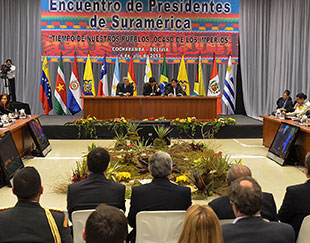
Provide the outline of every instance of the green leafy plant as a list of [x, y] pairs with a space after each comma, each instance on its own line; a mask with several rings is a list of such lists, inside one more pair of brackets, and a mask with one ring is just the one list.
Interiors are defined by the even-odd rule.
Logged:
[[127, 137], [130, 142], [130, 143], [134, 143], [135, 142], [140, 141], [141, 137], [138, 135], [138, 131], [142, 129], [143, 128], [138, 128], [139, 124], [140, 123], [130, 122], [128, 124], [128, 128]]
[[191, 138], [193, 138], [195, 135], [197, 127], [201, 124], [200, 123], [197, 119], [196, 117], [186, 117], [185, 119], [181, 119], [177, 118], [176, 119], [172, 121], [172, 124], [177, 126], [181, 133], [185, 134], [186, 135]]
[[115, 131], [116, 136], [114, 137], [115, 143], [114, 147], [116, 150], [127, 149], [128, 149], [127, 142], [127, 135], [122, 134], [124, 133], [119, 133]]
[[172, 130], [171, 128], [163, 126], [154, 126], [153, 124], [153, 127], [158, 137], [154, 139], [153, 144], [155, 148], [162, 148], [167, 146], [165, 139], [165, 138]]
[[71, 122], [68, 122], [63, 125], [68, 126], [76, 126], [78, 129], [78, 135], [77, 133], [78, 138], [98, 138], [96, 132], [96, 126], [102, 126], [103, 124], [101, 120], [97, 120], [96, 117], [93, 117], [89, 116], [85, 119], [76, 119]]

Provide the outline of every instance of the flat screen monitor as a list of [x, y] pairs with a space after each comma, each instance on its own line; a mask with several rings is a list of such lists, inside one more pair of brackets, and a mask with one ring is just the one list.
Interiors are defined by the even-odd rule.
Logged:
[[284, 164], [287, 159], [289, 154], [293, 147], [297, 137], [300, 128], [297, 126], [292, 125], [287, 123], [281, 123], [269, 149], [267, 156], [268, 157], [274, 160], [278, 163], [282, 165]]
[[0, 135], [0, 160], [2, 172], [2, 174], [8, 177], [8, 178], [12, 178], [16, 170], [20, 168], [24, 167], [24, 165], [17, 149], [13, 139], [10, 132], [8, 131]]
[[44, 133], [41, 125], [38, 119], [34, 119], [28, 122], [28, 127], [31, 135], [36, 145], [38, 156], [46, 156], [47, 153], [51, 151], [51, 147], [48, 139]]

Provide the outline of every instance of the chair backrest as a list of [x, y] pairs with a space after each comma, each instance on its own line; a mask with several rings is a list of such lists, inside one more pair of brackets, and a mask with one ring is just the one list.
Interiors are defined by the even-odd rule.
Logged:
[[303, 220], [298, 236], [296, 243], [309, 243], [310, 235], [310, 214], [303, 219]]
[[153, 243], [163, 243], [161, 242], [170, 243], [177, 243], [179, 238], [182, 231], [182, 227], [184, 216], [186, 211], [141, 211], [136, 216], [136, 243], [146, 243], [144, 242]]
[[84, 243], [85, 241], [83, 240], [82, 233], [86, 223], [87, 219], [92, 212], [96, 210], [95, 209], [92, 209], [88, 210], [81, 210], [73, 211], [72, 216], [73, 235], [73, 242], [76, 243]]

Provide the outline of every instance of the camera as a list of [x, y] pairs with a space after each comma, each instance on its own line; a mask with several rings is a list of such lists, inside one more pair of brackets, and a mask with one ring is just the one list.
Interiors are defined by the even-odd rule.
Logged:
[[5, 79], [7, 78], [7, 74], [9, 70], [10, 71], [12, 69], [5, 64], [2, 64], [0, 70], [0, 77], [1, 79]]

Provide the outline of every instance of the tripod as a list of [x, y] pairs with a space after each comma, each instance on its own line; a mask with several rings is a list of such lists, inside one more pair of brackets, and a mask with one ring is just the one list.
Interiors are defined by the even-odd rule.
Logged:
[[12, 99], [11, 96], [11, 91], [8, 78], [6, 77], [8, 76], [5, 76], [0, 78], [3, 80], [4, 89], [4, 93], [8, 94], [10, 98], [10, 100]]

